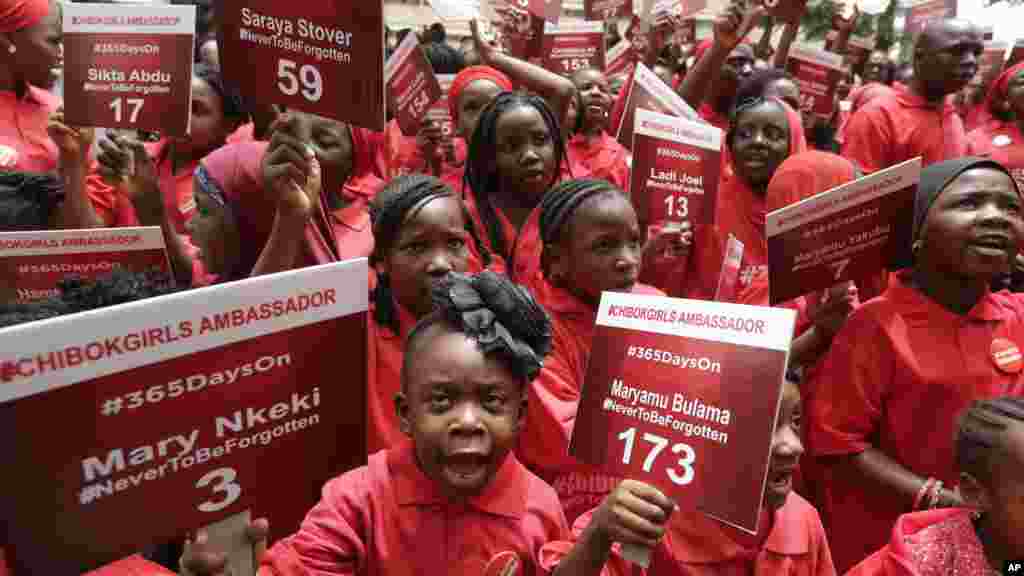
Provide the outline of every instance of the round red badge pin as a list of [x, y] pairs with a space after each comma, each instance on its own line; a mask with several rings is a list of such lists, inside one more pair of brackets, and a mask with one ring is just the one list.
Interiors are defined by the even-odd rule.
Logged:
[[1003, 372], [1008, 373], [1019, 373], [1024, 366], [1024, 359], [1018, 346], [1012, 341], [1002, 338], [995, 338], [991, 345], [991, 353], [992, 359], [998, 369]]

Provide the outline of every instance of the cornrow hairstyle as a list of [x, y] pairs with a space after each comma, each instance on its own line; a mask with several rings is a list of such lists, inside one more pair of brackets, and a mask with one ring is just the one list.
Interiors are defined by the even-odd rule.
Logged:
[[58, 284], [59, 296], [28, 303], [12, 303], [0, 305], [0, 327], [116, 305], [171, 293], [177, 290], [172, 277], [159, 269], [154, 268], [141, 272], [132, 272], [125, 269], [116, 269], [110, 273], [93, 280], [87, 280], [77, 276], [69, 276]]
[[624, 192], [608, 181], [599, 179], [574, 179], [560, 182], [548, 191], [543, 198], [540, 205], [539, 222], [541, 238], [544, 245], [554, 244], [559, 241], [565, 225], [569, 222], [576, 209], [589, 199], [596, 196], [607, 194], [617, 194], [625, 196]]
[[[410, 174], [394, 178], [376, 195], [370, 207], [374, 247], [370, 257], [371, 266], [384, 260], [398, 238], [403, 223], [414, 216], [431, 200], [442, 197], [455, 197], [456, 193], [446, 184], [436, 177], [420, 174]], [[398, 316], [394, 308], [389, 278], [386, 274], [380, 274], [375, 288], [371, 296], [375, 306], [374, 318], [379, 325], [386, 326], [399, 333]], [[490, 262], [489, 254], [484, 248], [477, 235], [468, 212], [463, 208], [466, 229], [482, 257], [485, 266]]]
[[225, 83], [220, 71], [202, 62], [198, 62], [193, 65], [193, 75], [207, 83], [221, 99], [223, 115], [227, 118], [243, 122], [249, 121], [249, 113], [237, 91], [231, 86]]
[[740, 83], [735, 95], [734, 103], [738, 103], [748, 101], [755, 98], [763, 98], [769, 85], [780, 80], [787, 80], [794, 81], [793, 77], [786, 71], [782, 69], [772, 67], [764, 69], [758, 69]]
[[55, 175], [13, 171], [11, 172], [0, 172], [0, 231], [23, 231], [47, 229], [54, 210], [64, 199], [63, 183]]
[[1003, 450], [1000, 444], [1004, 434], [1013, 422], [1024, 423], [1024, 397], [1013, 397], [1008, 396], [975, 401], [960, 416], [954, 441], [956, 463], [959, 471], [969, 473], [983, 480], [988, 479], [992, 470], [993, 456], [997, 450]]
[[555, 144], [555, 178], [557, 178], [566, 156], [566, 149], [557, 118], [542, 97], [520, 92], [502, 92], [482, 111], [469, 144], [465, 173], [465, 185], [473, 196], [492, 249], [504, 257], [508, 256], [510, 247], [498, 218], [491, 194], [496, 193], [499, 185], [495, 159], [497, 155], [496, 129], [498, 120], [504, 113], [519, 107], [532, 107], [540, 113]]
[[435, 312], [422, 319], [409, 334], [406, 341], [401, 380], [405, 391], [410, 368], [409, 363], [417, 348], [416, 344], [429, 327], [435, 324], [442, 324], [476, 341], [478, 349], [486, 356], [497, 355], [515, 376], [526, 382], [532, 381], [539, 372], [551, 347], [550, 321], [548, 315], [526, 288], [513, 282], [504, 275], [486, 270], [476, 275], [450, 274], [434, 288]]

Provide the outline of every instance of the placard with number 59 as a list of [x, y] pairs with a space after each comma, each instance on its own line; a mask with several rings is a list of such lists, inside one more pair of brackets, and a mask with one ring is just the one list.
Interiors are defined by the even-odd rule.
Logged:
[[379, 2], [360, 3], [343, 0], [324, 0], [289, 2], [278, 0], [223, 0], [216, 5], [220, 24], [219, 48], [225, 77], [243, 93], [259, 102], [276, 104], [332, 118], [370, 129], [383, 130], [385, 125], [384, 54], [383, 5]]
[[[324, 482], [337, 474], [365, 463], [365, 391], [367, 262], [363, 259], [259, 277], [0, 330], [0, 431], [13, 442], [0, 456], [0, 466], [10, 471], [0, 483], [0, 506], [7, 524], [5, 546], [27, 574], [75, 574], [179, 537], [244, 510], [271, 520], [275, 538], [294, 532], [307, 511], [317, 502]], [[337, 381], [338, 350], [346, 350], [345, 382]]]
[[790, 309], [758, 307], [642, 295], [605, 292], [602, 296], [588, 366], [569, 453], [613, 475], [644, 481], [658, 486], [682, 508], [695, 509], [754, 534], [768, 468], [772, 434], [796, 313]]
[[140, 5], [120, 6], [98, 4], [66, 3], [63, 10], [64, 52], [64, 105], [66, 122], [73, 125], [158, 131], [166, 135], [181, 136], [188, 133], [191, 114], [191, 83], [195, 21], [195, 6]]

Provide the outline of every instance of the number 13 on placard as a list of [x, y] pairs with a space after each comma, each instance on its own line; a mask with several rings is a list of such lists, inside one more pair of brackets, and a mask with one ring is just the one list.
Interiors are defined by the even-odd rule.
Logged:
[[[684, 443], [677, 443], [671, 448], [672, 453], [677, 455], [682, 454], [676, 463], [680, 470], [668, 466], [665, 470], [670, 480], [677, 485], [686, 485], [692, 482], [695, 474], [693, 466], [696, 460], [696, 455], [692, 447]], [[644, 472], [651, 472], [658, 457], [669, 444], [669, 440], [653, 433], [643, 433], [642, 440], [652, 445], [651, 449], [644, 460], [642, 467]], [[622, 459], [622, 463], [628, 466], [631, 462], [637, 434], [635, 427], [631, 427], [618, 435], [617, 438], [625, 443]]]

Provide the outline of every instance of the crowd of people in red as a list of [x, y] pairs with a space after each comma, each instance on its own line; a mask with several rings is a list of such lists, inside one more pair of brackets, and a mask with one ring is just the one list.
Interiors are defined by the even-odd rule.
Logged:
[[[1021, 361], [1007, 362], [1001, 352], [1024, 345], [1024, 298], [1018, 296], [1018, 250], [1024, 235], [1024, 62], [1006, 68], [982, 98], [957, 96], [972, 87], [983, 46], [981, 30], [963, 19], [935, 20], [919, 31], [904, 75], [880, 52], [856, 64], [828, 122], [802, 112], [798, 83], [783, 70], [800, 22], [789, 22], [773, 55], [745, 39], [764, 9], [735, 1], [713, 20], [713, 35], [690, 49], [671, 44], [664, 26], [633, 36], [634, 53], [725, 136], [714, 224], [651, 234], [629, 200], [631, 153], [613, 137], [630, 81], [591, 68], [563, 77], [485, 41], [477, 26], [461, 52], [425, 37], [424, 52], [438, 74], [456, 74], [447, 95], [456, 135], [449, 139], [428, 119], [416, 137], [404, 136], [393, 119], [382, 134], [319, 116], [247, 102], [221, 79], [214, 36], [200, 36], [192, 88], [191, 133], [144, 143], [137, 136], [69, 125], [51, 88], [61, 59], [61, 5], [55, 0], [0, 0], [0, 169], [34, 175], [7, 182], [0, 194], [0, 230], [161, 226], [175, 281], [135, 283], [126, 300], [232, 280], [368, 256], [372, 271], [367, 392], [368, 464], [329, 481], [296, 534], [266, 543], [269, 517], [250, 526], [263, 574], [483, 574], [488, 558], [513, 551], [506, 573], [698, 575], [990, 575], [1024, 556], [1024, 376]], [[729, 236], [744, 242], [736, 303], [769, 306], [766, 213], [918, 156], [924, 165], [913, 209], [912, 258], [899, 267], [784, 304], [799, 314], [772, 443], [758, 534], [748, 534], [676, 504], [654, 485], [602, 474], [568, 455], [600, 297], [605, 290], [712, 300]], [[169, 565], [188, 574], [222, 574], [224, 557], [199, 533]], [[51, 303], [0, 305], [0, 327], [77, 310]], [[102, 575], [169, 573], [148, 553], [97, 570]], [[623, 544], [654, 550], [646, 570], [625, 560]], [[33, 574], [10, 555], [0, 574]], [[843, 52], [853, 24], [846, 23], [833, 49]]]

